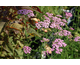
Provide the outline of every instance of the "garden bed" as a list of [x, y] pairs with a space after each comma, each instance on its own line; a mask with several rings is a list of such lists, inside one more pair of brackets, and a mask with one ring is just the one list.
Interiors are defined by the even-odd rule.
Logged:
[[[35, 7], [37, 6], [23, 7], [11, 7], [7, 6], [5, 7], [1, 6], [2, 9], [0, 13], [2, 13], [1, 16], [2, 16], [1, 19], [4, 19], [9, 22], [7, 22], [1, 27], [0, 36], [0, 58], [3, 59], [76, 59], [80, 58], [80, 41], [79, 28], [80, 27], [76, 28], [73, 26], [69, 26], [67, 25], [70, 17], [75, 16], [75, 15], [70, 12], [65, 11], [65, 13], [62, 9], [68, 10], [66, 9], [70, 8], [66, 6], [65, 7], [61, 6], [50, 6], [52, 7], [46, 6], [41, 6]], [[74, 19], [72, 19], [71, 22], [74, 22]], [[21, 9], [18, 9], [19, 8]], [[5, 13], [7, 14], [4, 14]]]

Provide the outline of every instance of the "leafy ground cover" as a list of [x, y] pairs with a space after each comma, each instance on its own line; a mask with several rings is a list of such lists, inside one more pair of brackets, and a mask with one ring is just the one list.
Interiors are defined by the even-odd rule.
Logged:
[[[39, 9], [38, 10], [39, 12], [36, 11], [34, 12], [30, 9], [31, 10], [27, 9], [29, 10], [24, 9], [19, 10], [16, 12], [15, 11], [13, 8], [10, 8], [9, 13], [11, 14], [10, 17], [12, 17], [14, 16], [14, 19], [7, 17], [10, 15], [6, 14], [8, 21], [4, 26], [1, 32], [0, 37], [0, 58], [3, 59], [3, 58], [6, 59], [79, 59], [80, 57], [80, 39], [79, 41], [80, 37], [78, 36], [80, 36], [79, 31], [79, 27], [75, 28], [74, 27], [74, 26], [71, 27], [70, 25], [68, 28], [67, 23], [68, 18], [73, 16], [72, 14], [67, 12], [63, 12], [62, 9], [66, 9], [70, 7], [64, 6], [66, 7], [60, 6], [38, 6]], [[16, 13], [17, 13], [19, 14], [15, 15]], [[35, 7], [32, 8], [35, 9]], [[12, 14], [14, 13], [15, 13], [15, 14]], [[24, 12], [21, 12], [22, 11]]]

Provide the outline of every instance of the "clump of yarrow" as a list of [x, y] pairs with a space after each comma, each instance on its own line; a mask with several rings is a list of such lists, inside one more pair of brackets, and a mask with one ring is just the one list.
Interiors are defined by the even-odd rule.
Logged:
[[64, 50], [60, 48], [62, 47], [66, 47], [68, 45], [63, 41], [65, 40], [58, 39], [54, 39], [56, 40], [51, 43], [53, 43], [52, 46], [52, 51], [56, 50], [55, 51], [55, 53], [60, 54], [62, 54], [60, 53]]
[[[46, 19], [43, 21], [41, 21], [35, 24], [38, 29], [43, 28], [55, 28], [61, 30], [62, 30], [62, 27], [60, 26], [65, 26], [67, 22], [65, 19], [61, 19], [62, 16], [61, 15], [53, 16], [53, 14], [51, 13], [46, 12], [48, 13], [46, 13], [47, 15], [48, 16], [44, 15], [42, 16]], [[52, 23], [51, 21], [52, 19]]]

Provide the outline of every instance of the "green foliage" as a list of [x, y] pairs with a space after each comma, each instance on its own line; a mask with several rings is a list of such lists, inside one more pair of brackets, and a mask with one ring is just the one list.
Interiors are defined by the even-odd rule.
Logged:
[[80, 24], [79, 20], [80, 22], [80, 9], [79, 11], [80, 6], [75, 6], [74, 9], [75, 7], [75, 12], [73, 13], [74, 19], [72, 21], [73, 23], [72, 28], [73, 26], [76, 30], [79, 26], [80, 27], [79, 23]]

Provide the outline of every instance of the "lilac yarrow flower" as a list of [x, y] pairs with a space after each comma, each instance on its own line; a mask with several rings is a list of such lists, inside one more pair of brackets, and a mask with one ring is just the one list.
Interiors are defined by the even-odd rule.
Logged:
[[64, 47], [68, 44], [62, 43]]
[[25, 46], [24, 45], [23, 50], [25, 54], [29, 53], [29, 55], [31, 51], [31, 47]]
[[52, 22], [50, 26], [51, 28], [55, 28], [56, 26], [55, 22]]
[[55, 22], [55, 24], [57, 24], [59, 26], [63, 26], [67, 25], [63, 22]]
[[52, 18], [52, 19], [55, 23], [59, 25], [58, 27], [61, 26], [65, 26], [66, 24], [65, 23], [61, 21], [61, 18], [55, 17]]
[[28, 16], [29, 18], [35, 16], [33, 15], [35, 14], [32, 13], [28, 14]]
[[59, 34], [57, 35], [61, 36], [68, 36], [72, 35], [70, 31], [64, 30], [59, 31], [61, 32], [56, 32], [55, 35]]
[[48, 12], [46, 13], [48, 16], [49, 17], [53, 17], [53, 14]]
[[42, 25], [44, 22], [41, 21], [37, 23], [41, 24], [40, 25]]
[[66, 24], [63, 22], [62, 22], [60, 18], [58, 18], [54, 17], [57, 19], [54, 19], [54, 22], [59, 25], [61, 26], [65, 26]]
[[[60, 26], [65, 26], [66, 24], [62, 22], [61, 22], [61, 19], [57, 17], [52, 17], [53, 22], [52, 23], [50, 22], [50, 19], [47, 16], [43, 15], [46, 18], [46, 20], [44, 20], [44, 22], [41, 21], [41, 22], [38, 22], [40, 24], [39, 27], [37, 26], [38, 27], [38, 30], [40, 27], [48, 28], [51, 27], [51, 28], [56, 28], [60, 30], [62, 30], [62, 28]], [[47, 13], [48, 15], [52, 15], [53, 14]], [[51, 23], [51, 24], [50, 23]]]
[[[50, 19], [47, 16], [43, 15], [45, 17], [46, 20], [44, 20], [44, 22], [41, 21], [41, 22], [38, 22], [39, 23], [39, 27], [37, 26], [38, 29], [40, 29], [41, 27], [44, 27], [44, 28], [49, 28], [50, 26], [51, 28], [55, 28], [61, 30], [63, 29], [60, 26], [65, 26], [66, 25], [65, 23], [61, 22], [61, 19], [57, 17], [52, 17], [53, 22], [52, 23], [50, 22]], [[53, 14], [50, 13], [45, 13], [52, 16]], [[50, 24], [51, 23], [51, 24]]]
[[55, 51], [56, 54], [62, 54], [58, 51]]
[[42, 27], [47, 28], [49, 28], [49, 23], [44, 22], [42, 25]]
[[52, 19], [55, 23], [56, 22], [58, 17], [52, 17]]
[[25, 16], [27, 13], [29, 18], [34, 16], [34, 14], [32, 10], [28, 10], [24, 9], [22, 10], [18, 10], [18, 14], [24, 14]]
[[44, 39], [40, 41], [42, 42], [49, 42], [49, 39], [43, 38]]
[[59, 49], [60, 52], [64, 51], [62, 50], [64, 49]]
[[59, 25], [55, 27], [58, 28], [56, 29], [63, 30]]
[[45, 19], [50, 21], [50, 18], [44, 15], [42, 16], [46, 18]]
[[70, 35], [71, 35], [71, 32], [66, 30], [63, 30], [63, 33], [68, 35], [65, 36]]
[[56, 48], [56, 49], [55, 53], [58, 54], [62, 54], [60, 53], [64, 50], [62, 49]]
[[51, 47], [51, 51], [54, 51], [56, 49], [52, 48]]
[[48, 20], [44, 20], [44, 22], [48, 23], [52, 23]]
[[23, 12], [24, 15], [31, 13], [34, 13], [32, 12], [34, 11], [30, 10], [23, 9], [24, 14]]
[[61, 26], [65, 26], [66, 24], [62, 22], [59, 22], [60, 27]]
[[52, 22], [50, 26], [52, 28], [56, 28], [62, 30], [62, 28], [60, 27], [58, 23]]
[[74, 30], [72, 27], [68, 29]]
[[[67, 44], [64, 43], [64, 40], [58, 39], [57, 39], [53, 42], [52, 46], [53, 47], [51, 48], [56, 50], [55, 53], [60, 54], [62, 54], [59, 52], [63, 52], [61, 51], [64, 50], [59, 48], [64, 46], [64, 48]], [[54, 51], [54, 50], [53, 49], [53, 51]]]
[[66, 24], [63, 22], [61, 22], [61, 19], [57, 17], [53, 17], [52, 20], [57, 24], [61, 26], [65, 26]]
[[31, 10], [27, 10], [28, 13], [33, 13], [33, 11]]
[[77, 41], [75, 42], [80, 41], [80, 37], [78, 36], [74, 38], [74, 41]]
[[57, 18], [56, 21], [57, 22], [61, 22], [61, 18]]
[[48, 20], [43, 20], [45, 21], [41, 24], [43, 26], [41, 27], [49, 28], [50, 21]]
[[60, 15], [55, 15], [58, 17], [63, 17]]
[[42, 26], [38, 23], [35, 24], [38, 29], [42, 28], [40, 27]]
[[44, 22], [41, 21], [36, 24], [36, 26], [39, 30], [41, 27], [48, 28], [49, 28], [50, 22], [49, 20], [44, 20]]
[[66, 23], [68, 22], [64, 19], [61, 20]]
[[65, 14], [66, 18], [72, 17], [72, 14], [68, 12], [64, 12], [67, 14]]
[[20, 14], [24, 14], [24, 11], [22, 10], [18, 10], [17, 13]]
[[61, 43], [65, 40], [57, 39], [52, 43], [61, 42]]

